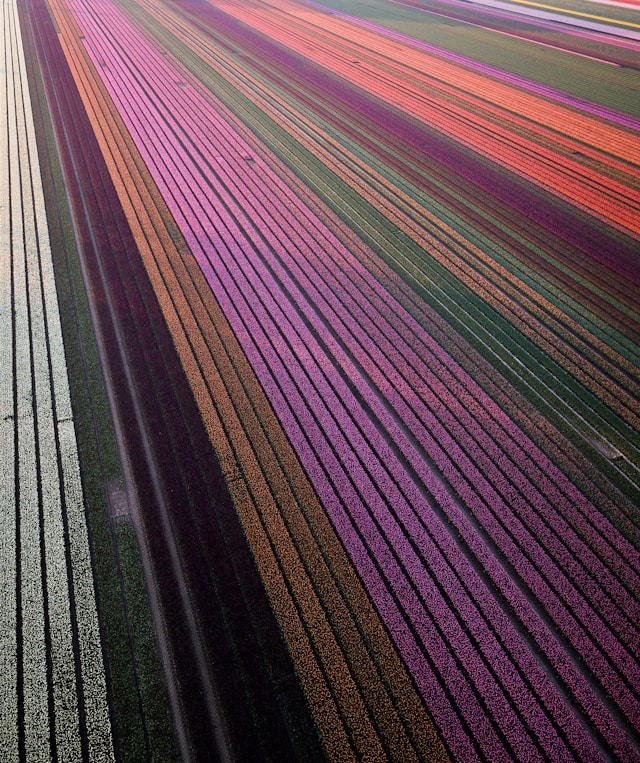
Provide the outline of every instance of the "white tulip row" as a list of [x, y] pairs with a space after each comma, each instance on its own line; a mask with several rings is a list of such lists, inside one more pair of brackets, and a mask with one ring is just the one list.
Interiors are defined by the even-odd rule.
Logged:
[[[0, 747], [5, 761], [18, 760], [18, 687], [22, 684], [23, 734], [27, 761], [47, 761], [51, 759], [50, 734], [55, 740], [59, 761], [82, 760], [79, 705], [73, 639], [71, 589], [74, 599], [90, 761], [111, 761], [114, 757], [85, 516], [67, 374], [42, 187], [16, 0], [2, 0], [0, 43], [0, 181], [5, 190], [0, 199], [0, 441], [3, 455], [0, 465], [0, 669], [3, 687], [0, 696]], [[49, 712], [47, 658], [52, 679], [53, 714]], [[68, 529], [69, 554], [65, 540], [65, 517]], [[47, 633], [51, 650], [47, 656]]]
[[2, 85], [0, 89], [0, 325], [0, 450], [1, 454], [0, 465], [0, 675], [3, 685], [0, 694], [0, 748], [11, 751], [8, 757], [10, 763], [17, 759], [16, 665], [15, 566], [15, 510], [13, 360], [12, 356], [13, 328], [10, 318], [12, 309], [11, 262], [10, 200], [7, 192], [9, 173], [8, 131], [6, 114], [10, 73], [8, 69], [6, 35], [6, 7], [2, 6], [2, 33], [0, 37], [0, 70], [2, 74]]

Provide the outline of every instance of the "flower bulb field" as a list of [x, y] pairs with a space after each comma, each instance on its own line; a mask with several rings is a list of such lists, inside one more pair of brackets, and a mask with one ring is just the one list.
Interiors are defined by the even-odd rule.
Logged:
[[640, 762], [640, 2], [566, 0], [2, 0], [0, 264], [0, 512], [0, 760], [4, 762], [229, 761]]

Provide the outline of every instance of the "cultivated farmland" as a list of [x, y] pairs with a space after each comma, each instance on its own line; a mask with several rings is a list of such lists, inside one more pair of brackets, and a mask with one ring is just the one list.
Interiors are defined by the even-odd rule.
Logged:
[[0, 733], [11, 760], [149, 760], [638, 761], [640, 745], [640, 15], [633, 3], [418, 0], [8, 0], [4, 3], [3, 176], [8, 191], [1, 208], [2, 444], [7, 457], [2, 473], [2, 671], [6, 679]]

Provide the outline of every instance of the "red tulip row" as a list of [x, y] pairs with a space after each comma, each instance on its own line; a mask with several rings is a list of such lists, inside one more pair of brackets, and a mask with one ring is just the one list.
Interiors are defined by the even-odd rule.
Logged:
[[[399, 42], [404, 45], [450, 60], [476, 72], [522, 88], [526, 92], [548, 97], [557, 102], [574, 107], [617, 124], [627, 126], [636, 130], [640, 127], [640, 121], [632, 116], [622, 113], [604, 105], [591, 102], [545, 84], [486, 63], [425, 41], [383, 25], [374, 23], [338, 10], [329, 5], [307, 0], [308, 4], [334, 16], [362, 28], [367, 29]], [[635, 51], [639, 45], [630, 40], [616, 39], [603, 34], [597, 37], [607, 45], [607, 50], [602, 59], [614, 64], [619, 63], [624, 65], [624, 59], [619, 56], [626, 48], [630, 51]], [[588, 58], [590, 50], [590, 42], [597, 36], [574, 29], [570, 31], [566, 29], [555, 35], [556, 39], [562, 39], [566, 42], [568, 32], [575, 39], [563, 49], [567, 50], [572, 49]], [[457, 0], [449, 0], [447, 13], [453, 13], [457, 18], [464, 19], [466, 8]], [[504, 16], [497, 9], [485, 7], [480, 13], [488, 11], [491, 21]], [[410, 7], [421, 8], [417, 2]], [[427, 7], [423, 6], [421, 10], [429, 12]], [[527, 39], [536, 39], [529, 35]], [[510, 24], [506, 24], [505, 28], [509, 28]], [[582, 42], [584, 47], [580, 48]]]
[[[640, 199], [634, 191], [610, 178], [605, 182], [600, 174], [583, 165], [578, 166], [574, 159], [548, 150], [538, 136], [543, 134], [541, 126], [531, 128], [531, 138], [510, 127], [517, 119], [511, 112], [534, 114], [537, 122], [546, 109], [543, 101], [418, 52], [410, 51], [378, 35], [369, 40], [369, 32], [359, 31], [356, 44], [346, 38], [351, 28], [340, 20], [319, 13], [312, 25], [306, 20], [294, 26], [289, 17], [297, 10], [295, 5], [275, 8], [259, 2], [251, 6], [229, 2], [220, 5], [222, 9], [262, 30], [270, 37], [314, 60], [371, 93], [421, 119], [495, 161], [588, 209], [608, 220], [637, 233], [638, 204]], [[600, 152], [621, 149], [621, 157], [635, 163], [634, 139], [617, 128], [605, 128], [591, 121], [568, 119], [564, 109], [548, 104], [546, 108], [553, 113], [548, 129], [565, 132], [575, 123], [582, 129], [573, 139], [579, 141], [587, 134], [590, 144], [598, 142], [598, 133], [603, 129], [607, 136], [600, 146]], [[483, 99], [503, 103], [500, 119], [491, 119]], [[472, 101], [465, 101], [460, 92], [467, 82]], [[447, 70], [442, 77], [451, 80], [451, 85], [441, 84], [438, 69]], [[575, 142], [574, 149], [584, 150], [582, 143]], [[629, 172], [629, 164], [621, 164], [625, 171]], [[377, 47], [372, 53], [366, 44]], [[401, 65], [394, 60], [400, 55]]]

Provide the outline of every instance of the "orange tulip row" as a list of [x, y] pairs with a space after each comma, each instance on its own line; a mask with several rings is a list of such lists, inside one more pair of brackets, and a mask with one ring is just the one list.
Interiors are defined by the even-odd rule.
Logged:
[[435, 88], [442, 92], [464, 97], [468, 103], [506, 113], [522, 122], [549, 129], [555, 137], [557, 133], [620, 160], [623, 168], [629, 162], [635, 165], [634, 176], [639, 176], [636, 138], [632, 133], [599, 119], [581, 114], [579, 119], [570, 108], [472, 70], [360, 27], [356, 29], [347, 21], [300, 5], [290, 0], [273, 4], [265, 1], [246, 3], [235, 0], [224, 0], [222, 6], [229, 14], [251, 19], [251, 25], [257, 28], [268, 25], [270, 33], [286, 41], [286, 45], [293, 48], [295, 39], [299, 48], [306, 46], [306, 57], [322, 59], [322, 65], [327, 66], [324, 56], [331, 56], [337, 63], [343, 59], [373, 72], [383, 70], [412, 89], [425, 91]]

